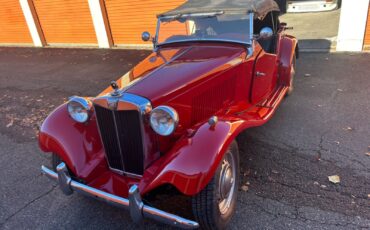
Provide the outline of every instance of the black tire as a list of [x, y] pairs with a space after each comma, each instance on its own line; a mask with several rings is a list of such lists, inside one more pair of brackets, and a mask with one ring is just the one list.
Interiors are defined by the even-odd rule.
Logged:
[[[239, 163], [239, 152], [237, 142], [233, 141], [229, 147], [216, 172], [215, 175], [207, 186], [198, 194], [192, 197], [192, 207], [194, 216], [196, 220], [200, 225], [201, 229], [225, 229], [227, 225], [231, 220], [236, 209], [237, 201], [237, 196], [239, 185], [239, 178], [240, 174]], [[225, 203], [219, 201], [223, 198], [221, 198], [221, 191], [220, 186], [221, 182], [221, 172], [225, 172], [225, 157], [229, 160], [231, 159], [229, 154], [231, 154], [235, 167], [234, 174], [234, 186], [230, 188], [228, 194], [232, 194], [229, 205], [222, 209], [222, 212], [220, 206]], [[225, 182], [225, 184], [231, 184], [226, 182]], [[228, 199], [223, 199], [224, 201]]]
[[59, 156], [54, 153], [52, 154], [51, 163], [52, 168], [56, 173], [56, 168], [62, 161]]
[[286, 96], [290, 96], [293, 93], [294, 89], [294, 81], [296, 69], [296, 55], [294, 52], [292, 63], [292, 67], [290, 75], [290, 85], [288, 90], [286, 94]]

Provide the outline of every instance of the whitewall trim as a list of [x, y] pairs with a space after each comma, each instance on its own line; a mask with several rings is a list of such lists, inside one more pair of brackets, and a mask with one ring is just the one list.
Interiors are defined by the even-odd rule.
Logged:
[[364, 39], [369, 5], [369, 0], [355, 0], [357, 1], [349, 0], [342, 0], [342, 5], [337, 43], [337, 51], [346, 51], [361, 52], [363, 48]]
[[100, 0], [88, 0], [90, 10], [93, 21], [94, 26], [99, 47], [102, 48], [110, 48], [110, 44], [108, 36], [107, 29], [105, 25], [103, 16], [102, 9], [100, 2]]
[[39, 32], [37, 28], [35, 20], [33, 17], [28, 0], [19, 0], [22, 10], [24, 15], [30, 32], [34, 45], [34, 46], [38, 47], [42, 47], [43, 45]]

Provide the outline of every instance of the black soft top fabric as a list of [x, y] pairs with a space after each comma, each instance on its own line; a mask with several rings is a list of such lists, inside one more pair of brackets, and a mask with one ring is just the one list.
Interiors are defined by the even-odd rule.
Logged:
[[244, 13], [253, 12], [256, 18], [263, 19], [266, 15], [268, 13], [272, 11], [280, 11], [277, 3], [273, 0], [188, 0], [188, 1], [176, 8], [167, 12], [158, 15], [158, 17], [178, 15], [180, 14], [199, 13], [208, 13], [222, 11], [226, 14]]

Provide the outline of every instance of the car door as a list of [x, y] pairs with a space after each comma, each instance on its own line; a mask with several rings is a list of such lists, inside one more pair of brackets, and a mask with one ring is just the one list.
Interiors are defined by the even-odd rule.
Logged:
[[275, 54], [268, 53], [263, 50], [262, 49], [255, 62], [254, 73], [251, 94], [251, 102], [254, 104], [262, 101], [268, 97], [276, 87], [277, 79], [276, 69], [277, 63], [277, 55]]

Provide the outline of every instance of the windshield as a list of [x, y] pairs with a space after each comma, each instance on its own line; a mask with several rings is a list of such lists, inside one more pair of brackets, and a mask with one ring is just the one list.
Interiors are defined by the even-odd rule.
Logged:
[[246, 14], [234, 14], [210, 13], [212, 14], [198, 15], [181, 15], [159, 18], [158, 30], [157, 33], [157, 45], [179, 42], [196, 41], [224, 41], [251, 44], [251, 34], [250, 15]]

